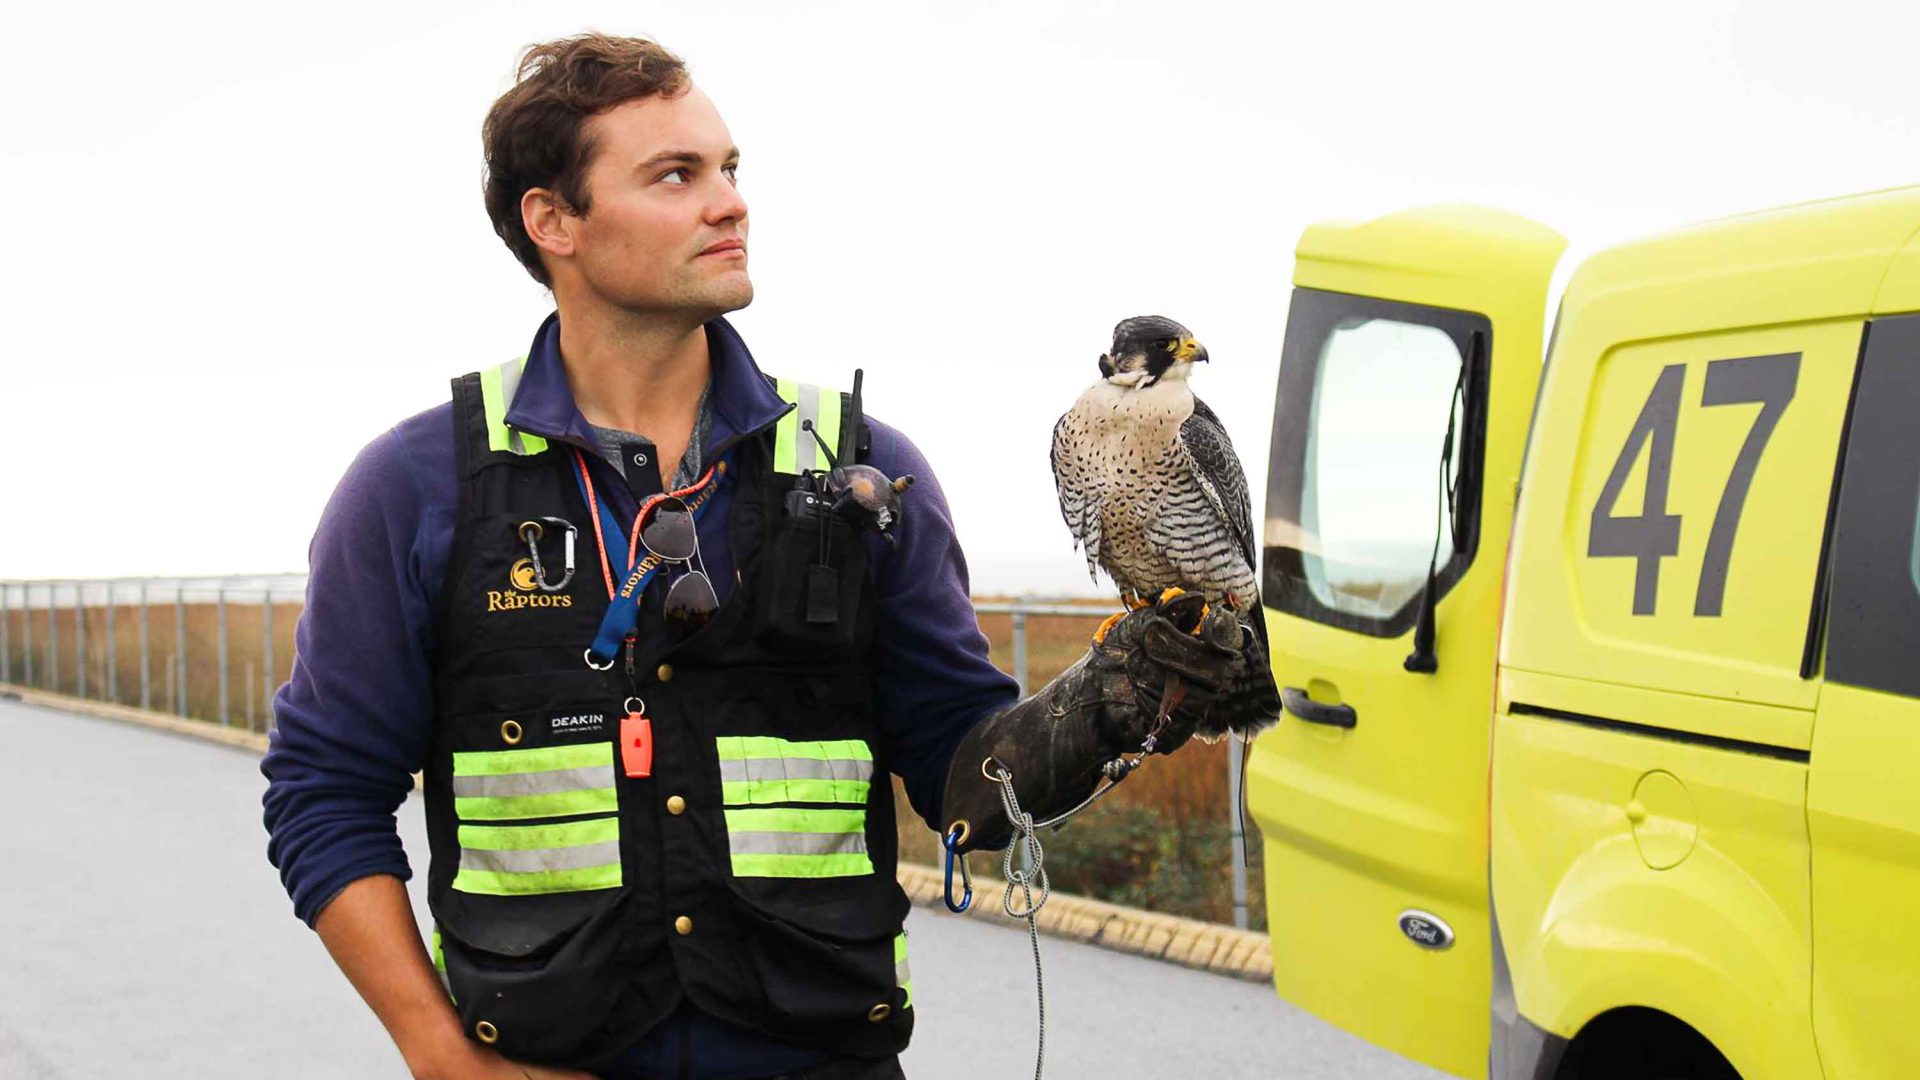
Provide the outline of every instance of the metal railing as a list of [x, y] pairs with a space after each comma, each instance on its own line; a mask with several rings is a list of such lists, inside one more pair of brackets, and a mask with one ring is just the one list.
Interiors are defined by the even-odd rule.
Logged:
[[[276, 604], [305, 598], [305, 574], [203, 577], [0, 581], [0, 680], [232, 726], [242, 717], [248, 727], [271, 728], [273, 694], [284, 677], [280, 658], [292, 659], [275, 630]], [[230, 611], [240, 605], [259, 609], [260, 635], [257, 649], [247, 647], [239, 678], [247, 689], [237, 702], [232, 692], [235, 670]], [[200, 651], [208, 652], [217, 696], [196, 710], [190, 698], [190, 666], [200, 661]], [[190, 608], [211, 609], [213, 643], [197, 650], [188, 629]], [[122, 665], [121, 613], [135, 619], [132, 664]], [[122, 693], [123, 666], [137, 682], [138, 693]], [[72, 659], [70, 677], [62, 678], [63, 653]], [[165, 648], [155, 647], [158, 636], [166, 637]], [[158, 620], [165, 635], [154, 632]], [[97, 630], [104, 641], [91, 640]]]
[[[273, 729], [273, 697], [288, 674], [277, 658], [293, 659], [290, 647], [282, 651], [275, 627], [276, 602], [305, 601], [307, 575], [294, 573], [244, 576], [54, 580], [0, 580], [0, 682], [59, 691], [70, 682], [75, 695], [154, 710], [157, 684], [165, 685], [157, 710], [234, 727], [236, 718], [231, 688], [236, 667], [245, 674], [240, 718], [249, 730]], [[1118, 608], [1036, 601], [975, 603], [976, 613], [1010, 617], [1013, 673], [1023, 697], [1030, 692], [1029, 618], [1038, 617], [1104, 618]], [[1245, 845], [1239, 783], [1243, 748], [1239, 740], [1230, 739], [1228, 756], [1235, 926], [1245, 927], [1248, 921]], [[212, 673], [218, 696], [197, 711], [190, 699], [190, 660], [202, 662], [189, 631], [189, 608], [210, 606], [213, 620]], [[137, 619], [137, 697], [121, 694], [118, 613], [124, 607]], [[230, 625], [233, 606], [259, 607], [259, 650], [247, 649], [236, 664]], [[172, 624], [160, 679], [154, 673], [153, 607], [167, 608]], [[62, 634], [68, 635], [75, 669], [70, 680], [61, 678]], [[89, 623], [103, 623], [104, 647], [89, 648]], [[190, 621], [204, 623], [205, 610]]]

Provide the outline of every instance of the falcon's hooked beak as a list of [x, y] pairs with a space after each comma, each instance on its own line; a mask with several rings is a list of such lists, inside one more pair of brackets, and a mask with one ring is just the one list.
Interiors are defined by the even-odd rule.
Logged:
[[1174, 354], [1175, 360], [1184, 360], [1199, 363], [1209, 362], [1209, 357], [1205, 348], [1189, 335], [1180, 339]]

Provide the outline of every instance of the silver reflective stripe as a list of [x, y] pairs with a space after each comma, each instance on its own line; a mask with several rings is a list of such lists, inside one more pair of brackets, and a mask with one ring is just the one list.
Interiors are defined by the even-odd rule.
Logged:
[[461, 853], [461, 868], [506, 873], [532, 873], [549, 870], [563, 870], [616, 865], [620, 860], [618, 840], [581, 846], [522, 850], [491, 850], [464, 848]]
[[515, 397], [519, 383], [524, 373], [526, 357], [500, 365], [502, 420], [504, 424], [505, 412], [510, 409]]
[[518, 361], [506, 363], [501, 368], [501, 405], [502, 411], [501, 424], [505, 427], [508, 447], [511, 452], [517, 455], [528, 455], [528, 450], [520, 432], [511, 426], [506, 425], [505, 414], [510, 408], [524, 372], [525, 358]]
[[874, 770], [870, 760], [782, 758], [749, 758], [742, 760], [723, 760], [719, 762], [721, 780], [725, 782], [807, 779], [869, 781]]
[[524, 773], [452, 777], [452, 789], [455, 797], [513, 797], [615, 787], [615, 779], [612, 764], [607, 765]]
[[817, 468], [816, 459], [818, 445], [813, 434], [805, 428], [809, 421], [817, 428], [819, 422], [820, 394], [816, 386], [802, 384], [799, 389], [797, 406], [798, 410], [799, 426], [796, 439], [796, 472], [803, 472]]
[[736, 854], [810, 855], [865, 854], [867, 850], [865, 832], [823, 833], [816, 832], [750, 831], [729, 833], [730, 851]]

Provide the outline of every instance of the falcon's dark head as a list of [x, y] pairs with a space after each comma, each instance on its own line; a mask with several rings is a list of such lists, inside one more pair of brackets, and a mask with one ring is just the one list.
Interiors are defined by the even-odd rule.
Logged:
[[1100, 358], [1101, 372], [1112, 381], [1143, 388], [1154, 384], [1166, 377], [1185, 379], [1192, 362], [1207, 362], [1208, 354], [1184, 326], [1167, 318], [1156, 316], [1140, 316], [1123, 320], [1115, 327], [1111, 349]]

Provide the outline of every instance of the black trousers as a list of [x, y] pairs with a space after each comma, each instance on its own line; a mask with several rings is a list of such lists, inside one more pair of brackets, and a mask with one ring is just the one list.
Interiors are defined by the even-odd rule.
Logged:
[[769, 1080], [906, 1080], [897, 1056], [882, 1059], [860, 1058], [844, 1058], [802, 1071], [783, 1075]]

